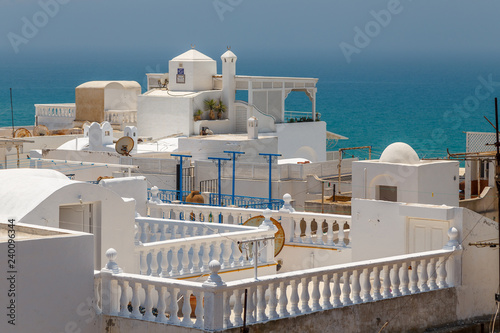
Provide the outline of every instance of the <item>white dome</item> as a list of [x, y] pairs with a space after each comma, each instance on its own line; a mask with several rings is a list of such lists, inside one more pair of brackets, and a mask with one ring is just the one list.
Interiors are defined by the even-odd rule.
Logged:
[[383, 152], [379, 160], [380, 162], [389, 163], [412, 164], [417, 164], [420, 162], [419, 158], [417, 154], [412, 147], [405, 143], [400, 142], [396, 142], [388, 146]]

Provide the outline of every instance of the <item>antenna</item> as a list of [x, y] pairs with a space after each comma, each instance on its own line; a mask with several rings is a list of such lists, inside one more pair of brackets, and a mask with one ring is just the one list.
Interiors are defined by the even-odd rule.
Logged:
[[50, 134], [50, 132], [48, 128], [44, 125], [38, 125], [34, 127], [33, 131], [33, 135], [36, 136], [45, 136]]
[[18, 128], [14, 133], [14, 137], [17, 138], [32, 137], [32, 136], [29, 130], [25, 128]]
[[134, 142], [132, 138], [127, 136], [124, 136], [117, 141], [115, 145], [115, 149], [118, 154], [125, 156], [130, 156], [129, 154], [131, 150], [132, 150], [134, 146]]
[[10, 88], [10, 94], [11, 110], [12, 126], [12, 136], [14, 137], [15, 132], [14, 127], [14, 118], [13, 103], [12, 92], [12, 88]]
[[[498, 107], [497, 98], [495, 98], [495, 118], [496, 146], [496, 165], [495, 169], [496, 173], [495, 178], [496, 183], [498, 200], [497, 205], [498, 205], [497, 210], [500, 218], [500, 147], [498, 125]], [[495, 294], [495, 299], [498, 303], [500, 300], [500, 295], [497, 290], [497, 294]], [[500, 264], [499, 266], [499, 282], [500, 280]], [[499, 242], [500, 240], [500, 227], [499, 229]], [[500, 251], [499, 253], [499, 265], [500, 263]]]

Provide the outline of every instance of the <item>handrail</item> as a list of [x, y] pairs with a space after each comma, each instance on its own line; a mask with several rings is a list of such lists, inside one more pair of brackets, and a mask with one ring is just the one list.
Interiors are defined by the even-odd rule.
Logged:
[[262, 111], [254, 105], [244, 101], [240, 100], [236, 100], [234, 103], [235, 105], [238, 104], [243, 104], [243, 105], [252, 107], [258, 112], [264, 116], [266, 116], [272, 118], [276, 124], [276, 119], [273, 115], [269, 114], [267, 114]]

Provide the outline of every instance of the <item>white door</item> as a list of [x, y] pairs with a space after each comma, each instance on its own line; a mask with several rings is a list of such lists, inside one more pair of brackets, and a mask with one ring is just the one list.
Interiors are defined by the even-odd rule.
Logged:
[[408, 226], [408, 252], [411, 253], [429, 251], [442, 249], [444, 245], [448, 242], [447, 232], [449, 228], [449, 221], [437, 220], [430, 220], [414, 218], [410, 218]]

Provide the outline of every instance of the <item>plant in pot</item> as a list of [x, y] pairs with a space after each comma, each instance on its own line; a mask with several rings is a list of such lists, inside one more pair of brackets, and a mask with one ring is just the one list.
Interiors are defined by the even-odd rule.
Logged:
[[217, 117], [218, 119], [222, 119], [223, 115], [223, 113], [227, 110], [227, 106], [219, 99], [219, 101], [217, 105], [216, 104], [215, 109], [217, 112]]
[[194, 113], [194, 121], [198, 121], [202, 119], [201, 118], [203, 112], [199, 109]]
[[216, 106], [216, 102], [212, 99], [208, 100], [207, 100], [203, 103], [205, 103], [205, 109], [209, 111], [209, 118], [210, 120], [214, 120], [216, 119], [216, 115], [215, 114], [214, 109]]

